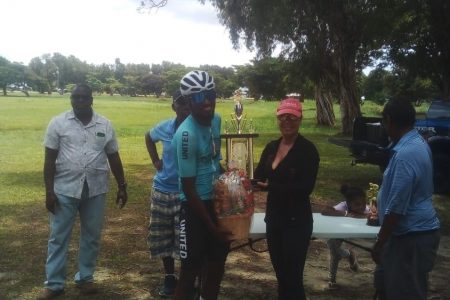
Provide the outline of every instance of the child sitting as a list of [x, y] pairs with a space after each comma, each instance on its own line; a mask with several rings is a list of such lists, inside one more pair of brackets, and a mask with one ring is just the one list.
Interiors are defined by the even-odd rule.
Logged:
[[[368, 213], [370, 212], [370, 208], [366, 204], [366, 194], [361, 188], [355, 187], [351, 187], [345, 184], [342, 184], [340, 191], [345, 200], [332, 207], [330, 206], [325, 208], [322, 212], [323, 215], [362, 218], [366, 218]], [[329, 271], [329, 278], [328, 289], [334, 289], [338, 288], [336, 281], [337, 270], [339, 262], [342, 258], [347, 258], [349, 262], [351, 270], [356, 272], [359, 268], [355, 252], [351, 249], [345, 249], [341, 247], [343, 242], [343, 239], [329, 239], [327, 242], [330, 252]]]

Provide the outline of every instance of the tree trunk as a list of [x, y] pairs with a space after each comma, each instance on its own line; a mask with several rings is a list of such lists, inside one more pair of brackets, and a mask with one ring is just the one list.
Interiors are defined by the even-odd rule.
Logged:
[[330, 127], [334, 125], [335, 121], [335, 117], [333, 109], [332, 97], [330, 92], [326, 92], [321, 81], [319, 81], [315, 86], [316, 113], [317, 124], [322, 125], [328, 126]]
[[5, 85], [3, 88], [3, 95], [6, 96], [7, 96], [7, 89]]
[[355, 118], [361, 116], [360, 104], [357, 96], [356, 85], [356, 80], [355, 67], [353, 62], [355, 58], [351, 55], [346, 55], [342, 52], [338, 59], [339, 86], [340, 96], [340, 106], [342, 125], [342, 132], [345, 134], [352, 134], [353, 126], [353, 122]]

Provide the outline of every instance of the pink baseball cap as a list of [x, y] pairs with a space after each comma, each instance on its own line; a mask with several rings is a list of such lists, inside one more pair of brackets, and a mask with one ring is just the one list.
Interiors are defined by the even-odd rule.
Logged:
[[291, 114], [297, 117], [301, 117], [302, 115], [302, 106], [298, 99], [292, 98], [286, 98], [288, 99], [281, 100], [277, 109], [277, 111], [276, 115], [289, 114]]

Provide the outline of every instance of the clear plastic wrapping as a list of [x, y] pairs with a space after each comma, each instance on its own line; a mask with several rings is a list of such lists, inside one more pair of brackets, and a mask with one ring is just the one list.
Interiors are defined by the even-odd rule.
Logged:
[[214, 187], [214, 203], [215, 211], [218, 217], [223, 217], [240, 214], [252, 214], [254, 209], [254, 201], [252, 188], [250, 180], [242, 174], [244, 173], [235, 169], [224, 173], [216, 180]]

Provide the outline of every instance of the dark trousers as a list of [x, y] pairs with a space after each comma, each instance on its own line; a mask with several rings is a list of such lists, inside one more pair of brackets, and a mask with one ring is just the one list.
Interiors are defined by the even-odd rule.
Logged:
[[429, 232], [408, 234], [398, 237], [392, 235], [384, 247], [381, 259], [381, 265], [377, 265], [374, 276], [375, 286], [380, 292], [385, 294], [385, 299], [392, 300], [426, 300], [428, 288], [428, 274], [433, 268], [440, 240], [440, 231]]
[[306, 257], [312, 233], [313, 224], [311, 223], [289, 226], [279, 226], [268, 223], [266, 226], [266, 234], [270, 258], [275, 271], [278, 283], [278, 299], [281, 300], [289, 299], [302, 300], [306, 299], [303, 283], [303, 275]]

